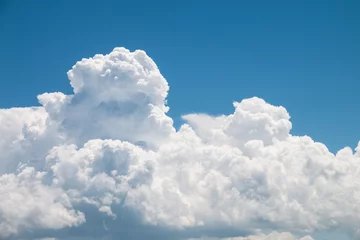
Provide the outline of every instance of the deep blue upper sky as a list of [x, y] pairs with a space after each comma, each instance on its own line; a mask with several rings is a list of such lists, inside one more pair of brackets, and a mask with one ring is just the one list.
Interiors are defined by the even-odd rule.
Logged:
[[169, 105], [171, 109], [169, 113], [179, 125], [180, 115], [195, 112], [204, 112], [212, 114], [232, 113], [232, 101], [240, 101], [246, 97], [258, 96], [273, 104], [285, 106], [292, 116], [293, 134], [311, 136], [314, 140], [324, 142], [333, 152], [346, 145], [355, 147], [360, 139], [360, 13], [360, 1], [327, 0], [309, 1], [120, 1], [56, 1], [40, 0], [36, 1], [0, 0], [0, 108], [37, 105], [36, 95], [45, 92], [59, 91], [70, 93], [71, 89], [65, 73], [82, 57], [90, 57], [97, 53], [107, 53], [117, 46], [123, 46], [131, 50], [144, 49], [155, 61], [170, 84]]

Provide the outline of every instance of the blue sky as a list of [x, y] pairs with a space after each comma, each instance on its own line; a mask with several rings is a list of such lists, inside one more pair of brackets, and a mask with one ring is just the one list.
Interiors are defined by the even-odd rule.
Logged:
[[[34, 1], [0, 0], [0, 108], [26, 107], [39, 105], [36, 96], [45, 92], [73, 93], [66, 74], [78, 60], [96, 55], [109, 53], [116, 47], [122, 46], [130, 50], [143, 49], [157, 64], [170, 86], [168, 99], [169, 115], [178, 127], [182, 124], [181, 116], [189, 113], [230, 114], [235, 110], [231, 102], [255, 96], [262, 98], [271, 104], [284, 106], [290, 114], [294, 135], [308, 135], [316, 141], [323, 142], [333, 153], [345, 146], [356, 147], [360, 138], [360, 66], [360, 2], [355, 0], [279, 1], [79, 1], [62, 0], [58, 1], [40, 0]], [[84, 64], [73, 69], [75, 83], [84, 73], [94, 77], [94, 85], [87, 83], [89, 88], [77, 94], [73, 103], [62, 102], [64, 95], [42, 95], [43, 104], [52, 103], [46, 111], [29, 109], [0, 111], [0, 195], [10, 191], [0, 203], [1, 217], [11, 216], [0, 234], [9, 229], [15, 231], [13, 239], [28, 233], [24, 231], [17, 237], [16, 230], [29, 221], [28, 229], [42, 229], [45, 224], [45, 232], [35, 231], [25, 237], [47, 236], [46, 226], [62, 229], [55, 234], [66, 234], [67, 228], [83, 221], [81, 214], [74, 217], [64, 204], [64, 212], [70, 216], [67, 226], [56, 222], [59, 213], [55, 192], [66, 193], [68, 184], [74, 191], [83, 194], [108, 164], [110, 170], [138, 169], [135, 175], [127, 170], [128, 179], [137, 174], [143, 179], [154, 178], [165, 182], [170, 179], [173, 186], [180, 186], [189, 179], [189, 184], [181, 190], [184, 198], [172, 198], [153, 190], [152, 182], [141, 185], [151, 193], [148, 198], [134, 197], [135, 201], [147, 202], [155, 211], [141, 210], [142, 215], [155, 213], [154, 217], [164, 217], [162, 221], [169, 223], [183, 215], [180, 203], [186, 203], [183, 212], [198, 210], [198, 199], [206, 199], [219, 205], [208, 213], [201, 209], [192, 216], [218, 221], [217, 211], [232, 213], [231, 209], [250, 209], [252, 205], [241, 205], [232, 199], [225, 187], [234, 190], [240, 182], [239, 192], [248, 188], [259, 194], [259, 207], [280, 199], [274, 221], [264, 228], [282, 230], [276, 224], [292, 217], [303, 221], [293, 221], [283, 228], [287, 231], [308, 225], [319, 231], [313, 233], [317, 240], [346, 239], [343, 232], [350, 232], [358, 221], [360, 188], [357, 184], [360, 180], [359, 149], [356, 156], [344, 151], [336, 158], [332, 158], [315, 144], [309, 144], [306, 138], [288, 138], [287, 120], [277, 124], [278, 111], [253, 99], [237, 108], [241, 110], [254, 105], [255, 114], [247, 116], [251, 125], [233, 120], [222, 136], [214, 134], [214, 139], [206, 139], [210, 131], [220, 129], [211, 126], [222, 122], [199, 114], [188, 117], [194, 132], [178, 131], [178, 140], [170, 138], [173, 129], [167, 116], [152, 116], [147, 104], [156, 102], [155, 107], [163, 107], [164, 80], [157, 75], [145, 92], [148, 102], [137, 97], [138, 89], [122, 89], [105, 81], [95, 67]], [[135, 211], [138, 204], [127, 212], [122, 204], [128, 199], [125, 191], [117, 196], [120, 204], [111, 203], [116, 214], [125, 214], [124, 220], [109, 221], [110, 230], [134, 234], [160, 234], [165, 239], [173, 233], [166, 228], [142, 226], [147, 231], [143, 233], [135, 227], [141, 225]], [[258, 131], [264, 141], [268, 139], [266, 122], [258, 124], [256, 114], [270, 115], [278, 132], [269, 135], [279, 137], [283, 131], [289, 141], [271, 148], [263, 148], [256, 142], [250, 142], [245, 134], [247, 126]], [[97, 84], [107, 84], [109, 99], [120, 89], [134, 98], [129, 106], [141, 106], [117, 117], [111, 101], [87, 104], [94, 97], [102, 96]], [[91, 233], [101, 228], [99, 236], [107, 231], [103, 216], [86, 204], [73, 207], [84, 211], [87, 223], [69, 234]], [[52, 183], [63, 177], [65, 183], [60, 186], [40, 184], [38, 179], [30, 178], [35, 174], [16, 166], [33, 166], [36, 171], [46, 171]], [[150, 148], [163, 144], [154, 162], [136, 160], [136, 156], [148, 156], [147, 148], [134, 148], [140, 141]], [[118, 49], [111, 54], [118, 56], [138, 57], [142, 68], [147, 56]], [[113, 194], [105, 183], [104, 188], [87, 194], [98, 204], [103, 194]], [[207, 227], [177, 233], [191, 236], [207, 231]], [[239, 168], [233, 167], [225, 160], [218, 157], [229, 155], [232, 160], [240, 162]], [[254, 226], [265, 226], [267, 212], [263, 213]], [[105, 154], [119, 149], [133, 158]], [[231, 145], [235, 152], [217, 146], [218, 140]], [[95, 154], [99, 154], [98, 164], [85, 168]], [[100, 175], [115, 183], [117, 172], [111, 171], [111, 175]], [[13, 207], [29, 200], [21, 214]], [[244, 234], [240, 223], [238, 231], [233, 233], [225, 227], [224, 234]], [[329, 231], [335, 221], [339, 222], [339, 233]], [[171, 209], [179, 210], [160, 216], [167, 205]], [[237, 160], [240, 142], [245, 157]], [[114, 66], [113, 71], [127, 72], [124, 66]], [[199, 181], [206, 186], [205, 191], [196, 191]], [[208, 199], [214, 189], [220, 189], [218, 196]], [[255, 108], [261, 106], [270, 108], [258, 113]], [[229, 176], [235, 176], [230, 185], [224, 180]], [[193, 157], [199, 162], [200, 170], [194, 167]], [[197, 149], [216, 149], [212, 151], [197, 153]], [[152, 80], [155, 70], [144, 77]], [[77, 179], [83, 171], [87, 180]], [[57, 118], [58, 106], [64, 119]], [[109, 135], [112, 140], [95, 140]], [[107, 62], [107, 56], [101, 56], [99, 61]], [[329, 163], [329, 159], [341, 160], [335, 164]], [[49, 223], [42, 220], [54, 219], [54, 226]], [[293, 201], [298, 201], [300, 208], [295, 209]], [[246, 184], [251, 177], [256, 185]], [[223, 136], [240, 141], [229, 142]], [[76, 203], [76, 194], [68, 197]], [[254, 208], [255, 215], [264, 208]], [[11, 174], [14, 182], [7, 185]], [[305, 196], [312, 196], [310, 205]], [[268, 197], [266, 204], [262, 202], [262, 197]], [[101, 209], [109, 214], [110, 207]], [[246, 203], [253, 203], [251, 195]], [[115, 164], [128, 161], [124, 166]], [[66, 147], [74, 143], [77, 148]], [[33, 127], [22, 128], [26, 123]], [[278, 165], [287, 167], [280, 171]], [[247, 223], [252, 226], [252, 217]], [[139, 189], [134, 185], [133, 193]], [[40, 214], [33, 209], [41, 209]], [[299, 191], [293, 185], [300, 186]]]
[[324, 142], [333, 152], [347, 145], [355, 147], [360, 139], [360, 112], [358, 108], [360, 100], [360, 28], [359, 1], [177, 1], [44, 1], [0, 1], [0, 63], [1, 69], [0, 108], [37, 105], [36, 95], [46, 92], [61, 91], [69, 94], [71, 90], [66, 74], [75, 62], [84, 57], [90, 57], [97, 53], [107, 53], [117, 46], [123, 46], [132, 50], [143, 49], [153, 58], [170, 85], [168, 103], [171, 109], [170, 114], [179, 126], [181, 114], [203, 112], [212, 114], [231, 113], [233, 109], [232, 101], [239, 101], [247, 97], [258, 96], [275, 105], [283, 105], [291, 113], [294, 134], [311, 136], [314, 140]]

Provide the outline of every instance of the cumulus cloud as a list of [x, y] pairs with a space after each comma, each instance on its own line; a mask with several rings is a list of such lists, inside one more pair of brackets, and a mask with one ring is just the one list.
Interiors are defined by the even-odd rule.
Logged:
[[[288, 232], [284, 232], [280, 233], [275, 231], [268, 234], [262, 234], [252, 235], [245, 237], [241, 237], [221, 238], [214, 238], [210, 237], [192, 238], [186, 240], [314, 240], [311, 236], [307, 236], [301, 237], [299, 238]], [[41, 240], [59, 240], [61, 239], [50, 238], [52, 239], [49, 238], [45, 239], [38, 239]], [[79, 238], [76, 240], [86, 240], [84, 239], [79, 239]], [[70, 240], [72, 239], [67, 239]]]
[[313, 232], [337, 229], [355, 238], [360, 220], [360, 144], [354, 151], [347, 146], [334, 155], [321, 143], [315, 142], [308, 136], [293, 136], [290, 132], [291, 128], [290, 115], [284, 107], [271, 105], [261, 98], [254, 97], [234, 103], [234, 114], [215, 116], [203, 114], [183, 115], [185, 123], [177, 132], [173, 126], [173, 121], [167, 114], [166, 98], [169, 90], [168, 84], [151, 58], [139, 50], [132, 52], [124, 48], [115, 48], [111, 53], [81, 60], [67, 73], [74, 93], [68, 96], [60, 92], [40, 94], [38, 98], [41, 107], [0, 109], [0, 239], [103, 239], [120, 236], [124, 239], [175, 239], [310, 240]]
[[267, 235], [266, 234], [250, 235], [252, 236], [242, 237], [224, 238], [218, 239], [220, 238], [200, 238], [203, 240], [312, 240], [314, 239], [310, 236], [306, 236], [302, 237], [299, 238], [288, 232], [281, 232], [283, 233], [275, 232], [271, 232], [271, 233]]

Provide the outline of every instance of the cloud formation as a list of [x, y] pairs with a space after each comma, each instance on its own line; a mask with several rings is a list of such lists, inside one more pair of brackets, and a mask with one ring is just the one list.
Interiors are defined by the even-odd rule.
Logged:
[[111, 53], [81, 60], [67, 73], [74, 93], [70, 96], [59, 92], [38, 95], [40, 107], [0, 109], [0, 239], [97, 239], [120, 236], [125, 239], [215, 239], [260, 240], [310, 240], [312, 232], [338, 229], [355, 239], [360, 218], [360, 144], [354, 151], [347, 146], [334, 155], [321, 143], [315, 142], [308, 136], [294, 136], [290, 134], [291, 127], [290, 116], [284, 107], [272, 105], [257, 97], [242, 100], [234, 103], [234, 114], [215, 116], [203, 114], [193, 114], [182, 116], [186, 122], [177, 132], [173, 126], [173, 121], [167, 114], [166, 98], [170, 87], [151, 58], [139, 50], [132, 52], [124, 48], [115, 48]]
[[296, 237], [292, 234], [288, 232], [281, 232], [283, 233], [275, 232], [271, 232], [271, 233], [267, 235], [266, 234], [250, 235], [252, 236], [242, 237], [224, 238], [218, 239], [220, 238], [207, 238], [209, 237], [203, 238], [199, 238], [202, 240], [313, 240], [313, 238], [309, 236], [307, 236], [299, 238]]

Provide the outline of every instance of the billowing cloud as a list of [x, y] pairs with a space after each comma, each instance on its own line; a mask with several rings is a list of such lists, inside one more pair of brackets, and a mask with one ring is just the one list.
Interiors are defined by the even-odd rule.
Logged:
[[142, 51], [131, 52], [123, 48], [116, 48], [109, 54], [78, 61], [68, 73], [73, 94], [47, 93], [37, 96], [41, 107], [0, 109], [0, 239], [104, 239], [113, 237], [125, 239], [173, 239], [310, 240], [313, 232], [336, 229], [355, 238], [360, 220], [360, 144], [354, 151], [347, 146], [334, 155], [321, 143], [315, 142], [308, 136], [293, 136], [290, 132], [291, 128], [290, 115], [284, 107], [272, 105], [257, 97], [242, 100], [234, 103], [234, 114], [215, 116], [203, 114], [193, 114], [182, 116], [186, 122], [177, 132], [167, 112], [166, 99], [170, 87], [153, 61]]

